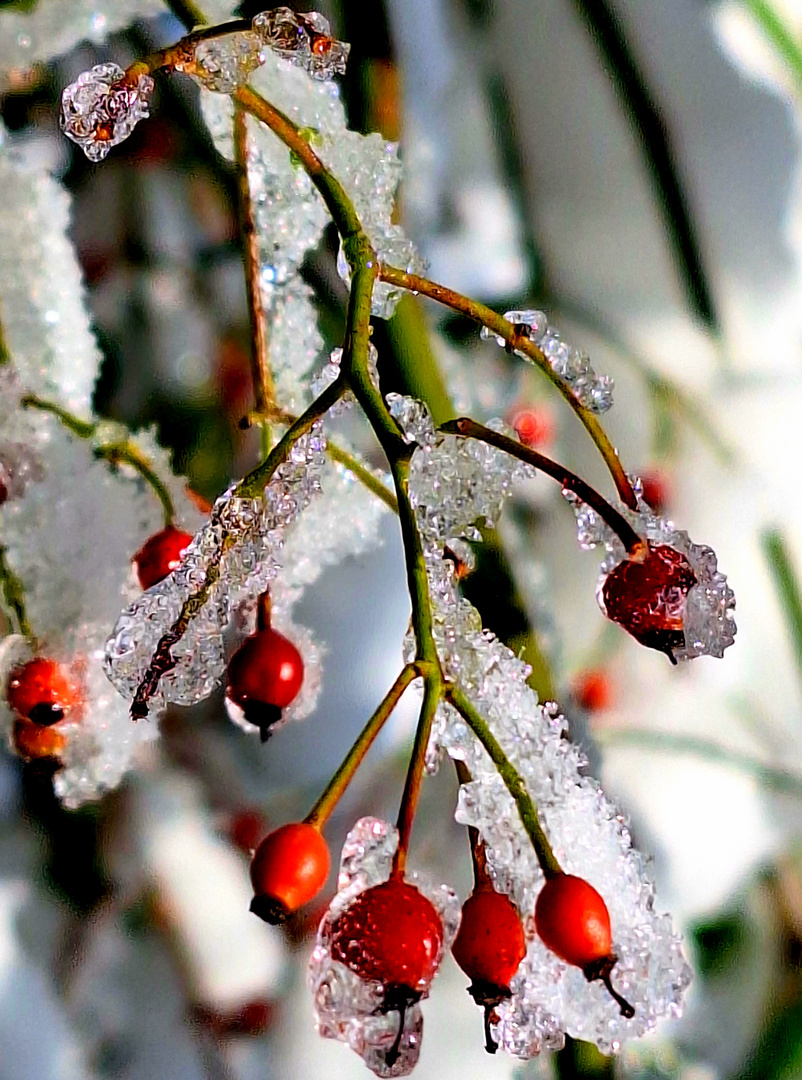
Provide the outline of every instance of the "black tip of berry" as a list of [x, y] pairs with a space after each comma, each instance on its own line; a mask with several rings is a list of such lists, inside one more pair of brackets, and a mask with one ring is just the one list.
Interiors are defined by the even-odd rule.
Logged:
[[276, 898], [263, 895], [255, 895], [251, 901], [249, 910], [267, 923], [274, 925], [283, 925], [289, 918], [291, 913], [284, 903]]
[[618, 1005], [622, 1016], [627, 1019], [632, 1019], [635, 1014], [635, 1009], [613, 986], [611, 980], [611, 972], [617, 960], [617, 956], [612, 954], [585, 966], [583, 973], [588, 981], [601, 980], [608, 992]]
[[282, 710], [277, 706], [249, 700], [243, 707], [243, 716], [246, 721], [259, 729], [261, 742], [266, 743], [273, 733], [273, 729], [282, 719]]
[[685, 648], [685, 637], [682, 630], [651, 630], [636, 635], [638, 640], [646, 647], [662, 652], [667, 655], [673, 666], [678, 664], [673, 650]]
[[397, 1011], [399, 1015], [399, 1024], [396, 1036], [391, 1047], [384, 1055], [386, 1067], [392, 1068], [397, 1062], [401, 1052], [401, 1044], [405, 1028], [407, 1009], [418, 1002], [422, 996], [419, 992], [401, 984], [388, 984], [385, 988], [383, 1000], [377, 1011], [384, 1014], [391, 1011]]
[[62, 707], [56, 704], [43, 703], [39, 703], [30, 710], [28, 717], [32, 722], [40, 726], [50, 726], [61, 721], [64, 717], [64, 711]]

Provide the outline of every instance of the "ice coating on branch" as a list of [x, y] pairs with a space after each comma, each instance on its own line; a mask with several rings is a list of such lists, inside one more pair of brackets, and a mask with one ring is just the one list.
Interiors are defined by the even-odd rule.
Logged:
[[260, 37], [255, 33], [245, 31], [200, 41], [195, 48], [195, 58], [197, 66], [192, 73], [205, 88], [218, 93], [229, 94], [247, 82], [252, 74], [264, 61], [264, 48]]
[[[693, 543], [685, 531], [676, 528], [674, 523], [654, 513], [643, 498], [640, 481], [636, 480], [634, 485], [638, 501], [638, 512], [621, 505], [617, 507], [641, 537], [649, 541], [650, 546], [665, 545], [684, 556], [697, 582], [688, 591], [680, 614], [685, 645], [672, 648], [673, 659], [681, 661], [704, 655], [722, 657], [726, 648], [733, 644], [737, 627], [734, 620], [735, 597], [724, 574], [719, 571], [715, 552], [709, 547]], [[620, 540], [598, 516], [571, 492], [563, 492], [576, 513], [578, 542], [583, 549], [603, 546], [608, 554], [601, 565], [597, 594], [600, 606], [605, 611], [603, 591], [609, 574], [625, 560], [626, 554]]]
[[[142, 704], [157, 709], [167, 702], [190, 705], [208, 696], [222, 678], [226, 664], [224, 634], [236, 605], [262, 592], [277, 574], [278, 558], [285, 531], [319, 491], [326, 443], [318, 424], [294, 445], [287, 460], [276, 470], [261, 498], [242, 498], [229, 491], [216, 501], [209, 523], [194, 537], [177, 570], [145, 592], [119, 617], [106, 645], [105, 665], [108, 676], [126, 698], [134, 698], [147, 674], [155, 674], [154, 684]], [[193, 611], [170, 645], [163, 667], [151, 666], [159, 646], [172, 633], [185, 604], [192, 602]]]
[[[310, 387], [313, 397], [317, 397], [329, 386], [336, 381], [340, 374], [343, 349], [337, 346], [331, 353], [327, 362], [311, 382]], [[379, 390], [378, 359], [378, 351], [371, 341], [368, 346], [368, 358], [367, 365], [369, 374], [374, 386]], [[353, 393], [349, 390], [337, 404], [329, 411], [329, 415], [335, 416], [341, 413], [344, 408], [354, 404], [355, 400]]]
[[[550, 324], [544, 312], [533, 310], [512, 310], [504, 313], [504, 317], [529, 338], [543, 353], [555, 373], [567, 383], [578, 401], [592, 412], [601, 414], [610, 409], [613, 403], [613, 379], [606, 375], [598, 375], [594, 370], [586, 353], [572, 346], [563, 340], [559, 331]], [[494, 338], [500, 346], [506, 347], [506, 342], [484, 326], [481, 331], [481, 336], [486, 339]], [[516, 355], [531, 363], [531, 358], [523, 352], [516, 350]]]
[[142, 74], [133, 82], [126, 81], [124, 71], [117, 64], [110, 62], [95, 66], [82, 74], [62, 91], [60, 122], [61, 128], [65, 135], [81, 147], [91, 161], [98, 162], [105, 158], [110, 149], [126, 139], [140, 120], [149, 117], [149, 105], [155, 83], [150, 76]]
[[351, 45], [331, 37], [329, 21], [318, 12], [299, 14], [286, 7], [279, 7], [254, 16], [252, 26], [264, 44], [278, 56], [303, 69], [315, 80], [328, 80], [339, 74], [344, 74]]
[[[398, 1034], [399, 1014], [396, 1010], [382, 1011], [385, 989], [379, 981], [365, 981], [343, 964], [333, 959], [330, 952], [332, 925], [359, 894], [389, 879], [394, 854], [398, 844], [398, 833], [394, 827], [375, 817], [359, 819], [349, 833], [342, 851], [337, 893], [321, 922], [310, 962], [309, 979], [319, 1034], [344, 1042], [360, 1056], [368, 1068], [381, 1077], [403, 1076], [412, 1071], [419, 1057], [423, 1025], [422, 1009], [418, 1002], [407, 1008], [399, 1058], [392, 1066], [387, 1066], [386, 1057]], [[445, 952], [449, 949], [459, 927], [460, 905], [455, 893], [446, 885], [434, 886], [418, 875], [407, 871], [404, 876], [433, 904], [443, 923]]]
[[29, 163], [21, 152], [13, 148], [0, 124], [0, 265], [0, 319], [6, 344], [24, 391], [55, 398], [72, 411], [85, 412], [89, 410], [101, 355], [91, 330], [81, 270], [67, 232], [70, 225], [72, 199], [40, 164]]
[[165, 14], [166, 6], [163, 0], [49, 0], [34, 6], [29, 13], [3, 11], [0, 15], [0, 74], [15, 69], [26, 69], [34, 64], [66, 53], [82, 40], [97, 42], [104, 40], [107, 36], [139, 19], [154, 17]]
[[[586, 760], [581, 750], [564, 736], [568, 726], [555, 704], [541, 705], [526, 681], [531, 669], [482, 626], [478, 611], [459, 594], [454, 561], [442, 557], [451, 537], [472, 536], [475, 520], [496, 521], [503, 503], [515, 484], [529, 475], [527, 467], [491, 447], [454, 436], [438, 437], [424, 408], [412, 398], [393, 402], [393, 410], [408, 437], [418, 443], [410, 462], [410, 494], [423, 540], [434, 613], [434, 632], [445, 675], [469, 697], [523, 777], [556, 854], [565, 871], [585, 878], [603, 895], [611, 915], [617, 963], [612, 973], [616, 986], [635, 1007], [635, 1017], [627, 1021], [600, 983], [588, 983], [580, 969], [570, 967], [549, 952], [537, 938], [530, 937], [526, 956], [511, 984], [512, 996], [498, 1006], [492, 1032], [502, 1049], [522, 1059], [562, 1044], [564, 1033], [594, 1042], [604, 1052], [618, 1049], [622, 1041], [654, 1029], [660, 1017], [677, 1015], [691, 975], [670, 917], [655, 909], [654, 886], [645, 860], [633, 847], [625, 820], [592, 777], [585, 775]], [[456, 818], [477, 828], [485, 842], [488, 868], [496, 888], [510, 896], [524, 916], [531, 912], [544, 879], [513, 802], [489, 758], [457, 712], [450, 705], [440, 705], [426, 763], [434, 771], [444, 751], [467, 764], [474, 780], [461, 788]]]

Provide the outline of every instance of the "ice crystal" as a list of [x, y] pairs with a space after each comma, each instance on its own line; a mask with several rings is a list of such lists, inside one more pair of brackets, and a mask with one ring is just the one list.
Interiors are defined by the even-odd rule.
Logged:
[[[311, 393], [315, 397], [319, 395], [340, 376], [343, 349], [339, 347], [332, 350], [328, 361], [310, 384]], [[379, 390], [378, 359], [378, 351], [371, 341], [368, 346], [368, 371], [373, 385]], [[342, 412], [343, 408], [354, 403], [355, 399], [353, 393], [349, 390], [338, 403], [329, 410], [329, 415], [334, 416]]]
[[149, 117], [149, 104], [155, 81], [148, 75], [140, 75], [135, 82], [126, 81], [124, 72], [117, 64], [110, 62], [95, 66], [82, 74], [62, 91], [60, 122], [63, 132], [80, 147], [91, 161], [97, 162], [105, 158], [110, 149], [126, 139], [140, 120]]
[[315, 80], [327, 80], [345, 72], [350, 45], [331, 37], [329, 21], [318, 12], [310, 12], [300, 15], [285, 6], [257, 14], [252, 21], [253, 28], [263, 41], [276, 55], [305, 70]]
[[[687, 593], [681, 615], [684, 646], [671, 649], [674, 659], [680, 661], [706, 655], [721, 657], [727, 647], [733, 644], [737, 627], [734, 620], [735, 597], [724, 574], [719, 571], [715, 553], [710, 547], [693, 543], [686, 531], [677, 529], [674, 523], [654, 513], [643, 499], [640, 482], [634, 484], [638, 499], [638, 510], [634, 511], [622, 505], [618, 508], [640, 536], [653, 546], [665, 545], [685, 557], [697, 582]], [[563, 492], [576, 514], [578, 539], [581, 547], [588, 549], [603, 545], [607, 555], [600, 568], [597, 596], [601, 609], [605, 610], [603, 589], [609, 573], [627, 557], [620, 540], [591, 508], [587, 507], [572, 492]]]
[[[380, 819], [368, 817], [358, 820], [348, 835], [342, 851], [337, 893], [321, 922], [310, 963], [309, 978], [319, 1033], [325, 1037], [339, 1040], [350, 1046], [376, 1075], [383, 1077], [403, 1076], [412, 1071], [419, 1057], [423, 1020], [420, 1003], [406, 1009], [398, 1059], [389, 1067], [385, 1056], [398, 1036], [399, 1012], [383, 1009], [385, 989], [380, 982], [363, 980], [348, 967], [331, 957], [331, 930], [337, 919], [361, 892], [388, 880], [398, 842], [397, 830]], [[460, 910], [458, 898], [448, 886], [434, 886], [413, 872], [407, 871], [404, 877], [431, 901], [443, 922], [444, 952], [450, 947], [459, 926]]]
[[[4, 268], [0, 278], [0, 314], [5, 342], [19, 378], [21, 391], [56, 398], [62, 405], [78, 413], [89, 409], [101, 356], [90, 327], [82, 275], [74, 249], [67, 236], [71, 213], [71, 197], [42, 165], [30, 161], [14, 147], [0, 125], [0, 262]], [[10, 434], [4, 420], [4, 434]]]
[[123, 696], [133, 698], [149, 670], [160, 641], [172, 632], [186, 603], [203, 594], [201, 609], [190, 617], [179, 638], [170, 648], [170, 660], [150, 698], [149, 707], [159, 707], [167, 701], [190, 705], [208, 696], [221, 679], [225, 668], [224, 632], [230, 621], [234, 606], [264, 590], [277, 573], [277, 558], [285, 531], [318, 492], [326, 444], [318, 426], [296, 443], [287, 460], [279, 467], [260, 498], [242, 498], [229, 491], [216, 501], [209, 523], [193, 539], [177, 569], [138, 598], [119, 618], [106, 645], [106, 671]]
[[[530, 310], [513, 310], [504, 313], [504, 317], [529, 338], [542, 352], [556, 374], [568, 384], [577, 400], [584, 406], [595, 413], [605, 413], [613, 405], [613, 380], [609, 376], [596, 374], [586, 353], [566, 343], [558, 332], [548, 321], [547, 317], [542, 311]], [[480, 335], [487, 339], [495, 337], [499, 345], [506, 347], [506, 342], [484, 326]], [[516, 350], [516, 354], [531, 363], [531, 359], [526, 353]]]
[[253, 73], [264, 61], [263, 45], [258, 34], [245, 31], [199, 42], [195, 49], [196, 68], [192, 72], [205, 88], [218, 93], [231, 94], [240, 86], [245, 84]]
[[[497, 1008], [493, 1033], [502, 1049], [522, 1058], [561, 1045], [564, 1033], [591, 1041], [607, 1052], [618, 1048], [622, 1040], [652, 1030], [661, 1016], [678, 1015], [690, 974], [670, 918], [655, 910], [654, 886], [642, 856], [634, 850], [623, 816], [585, 772], [586, 758], [565, 736], [568, 725], [555, 704], [541, 705], [526, 682], [530, 668], [482, 626], [478, 611], [459, 594], [455, 564], [443, 555], [453, 537], [470, 537], [476, 520], [495, 521], [515, 484], [529, 476], [528, 468], [487, 445], [451, 436], [435, 437], [419, 403], [401, 398], [393, 409], [407, 431], [418, 443], [410, 463], [410, 495], [422, 535], [434, 613], [434, 632], [444, 674], [470, 698], [525, 781], [562, 868], [590, 881], [604, 897], [612, 918], [615, 953], [620, 957], [614, 969], [615, 985], [636, 1006], [634, 1019], [625, 1019], [601, 985], [587, 982], [579, 969], [568, 966], [532, 937], [524, 960], [511, 984], [512, 996]], [[473, 781], [461, 788], [456, 819], [478, 829], [486, 847], [488, 869], [497, 889], [511, 897], [524, 916], [532, 911], [544, 879], [514, 803], [492, 763], [464, 721], [450, 705], [439, 707], [426, 760], [430, 770], [436, 769], [443, 751], [467, 763]]]

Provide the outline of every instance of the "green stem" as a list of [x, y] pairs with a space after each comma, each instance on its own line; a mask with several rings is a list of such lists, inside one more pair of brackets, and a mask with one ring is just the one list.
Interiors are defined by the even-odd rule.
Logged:
[[21, 581], [8, 564], [6, 548], [0, 544], [0, 587], [2, 591], [6, 608], [14, 615], [19, 633], [33, 642], [33, 636], [26, 612], [24, 590]]
[[594, 732], [594, 739], [604, 747], [618, 746], [631, 747], [657, 752], [665, 752], [690, 755], [726, 766], [731, 766], [754, 777], [768, 788], [802, 798], [802, 775], [759, 762], [745, 754], [697, 736], [628, 728], [607, 728]]
[[414, 664], [405, 666], [384, 698], [359, 735], [327, 786], [305, 818], [305, 822], [319, 828], [323, 827], [348, 786], [367, 753], [408, 686], [418, 676]]
[[349, 471], [368, 489], [387, 506], [393, 513], [398, 514], [398, 502], [395, 496], [377, 476], [354, 455], [329, 441], [327, 445], [327, 452], [332, 459], [342, 465]]
[[399, 840], [393, 863], [392, 875], [402, 877], [404, 873], [409, 842], [418, 802], [425, 766], [426, 753], [437, 708], [442, 696], [442, 686], [439, 678], [426, 678], [424, 685], [424, 696], [397, 820]]
[[568, 384], [553, 369], [546, 356], [526, 335], [518, 333], [513, 324], [485, 305], [425, 278], [382, 264], [379, 268], [379, 279], [416, 293], [422, 294], [484, 325], [516, 351], [523, 353], [537, 366], [561, 394], [583, 424], [606, 464], [622, 501], [632, 509], [637, 509], [637, 501], [633, 488], [614, 447], [596, 416], [579, 401]]
[[485, 721], [465, 694], [455, 685], [451, 684], [446, 687], [446, 700], [455, 707], [486, 751], [496, 767], [517, 807], [523, 825], [531, 842], [544, 876], [548, 879], [563, 873], [539, 820], [523, 778], [508, 758]]
[[206, 25], [208, 21], [202, 10], [191, 0], [166, 0], [167, 6], [178, 19], [183, 23], [187, 30], [191, 31], [197, 26], [201, 26]]
[[763, 0], [741, 0], [744, 7], [748, 10], [760, 27], [767, 38], [793, 74], [799, 88], [802, 92], [802, 46], [771, 4]]
[[501, 450], [521, 460], [552, 477], [565, 489], [573, 491], [580, 499], [594, 510], [618, 536], [631, 558], [637, 558], [646, 553], [647, 549], [645, 542], [635, 531], [623, 516], [586, 482], [565, 467], [515, 440], [497, 432], [468, 418], [460, 418], [440, 426], [442, 432], [480, 440]]
[[761, 541], [765, 557], [768, 563], [785, 617], [785, 622], [791, 640], [798, 676], [802, 679], [802, 591], [784, 536], [777, 530], [769, 530], [763, 533]]
[[[113, 466], [125, 464], [133, 468], [152, 489], [161, 503], [166, 526], [171, 526], [175, 516], [175, 510], [172, 498], [166, 486], [153, 469], [149, 461], [132, 440], [126, 439], [121, 441], [98, 444], [92, 448], [96, 457], [106, 460]], [[82, 420], [54, 402], [42, 399], [32, 394], [27, 394], [21, 400], [21, 405], [25, 408], [33, 408], [54, 415], [67, 430], [84, 440], [92, 439], [97, 433], [99, 427], [98, 423]]]

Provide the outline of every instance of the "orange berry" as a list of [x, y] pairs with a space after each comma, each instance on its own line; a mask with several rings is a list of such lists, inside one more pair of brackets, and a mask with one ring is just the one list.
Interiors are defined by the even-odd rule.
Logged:
[[611, 683], [606, 673], [600, 669], [587, 669], [579, 674], [574, 681], [574, 695], [580, 707], [590, 712], [594, 712], [609, 708], [612, 703], [613, 695]]
[[19, 719], [15, 721], [13, 732], [13, 743], [20, 756], [27, 760], [34, 760], [50, 758], [59, 758], [66, 744], [66, 736], [53, 727], [45, 727], [25, 719]]
[[330, 860], [328, 846], [317, 828], [304, 822], [283, 825], [264, 838], [256, 850], [251, 865], [251, 878], [255, 893], [250, 910], [267, 922], [276, 923], [285, 921], [287, 917], [318, 894], [325, 884], [329, 872]]
[[43, 657], [36, 657], [11, 672], [6, 693], [8, 704], [18, 715], [38, 725], [45, 726], [57, 723], [79, 708], [81, 703], [81, 690], [67, 667], [52, 659]]

